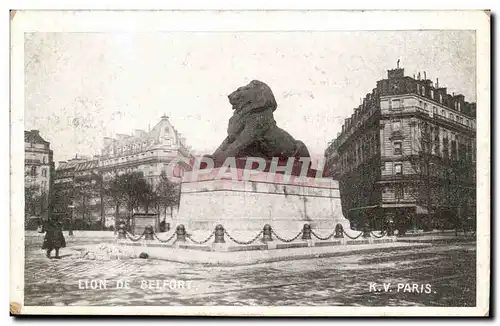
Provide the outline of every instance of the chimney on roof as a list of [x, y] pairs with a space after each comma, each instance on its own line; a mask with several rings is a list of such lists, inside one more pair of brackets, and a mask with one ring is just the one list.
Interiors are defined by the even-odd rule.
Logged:
[[426, 76], [426, 72], [424, 70], [424, 80], [427, 80]]
[[32, 133], [36, 135], [39, 135], [39, 130], [33, 129], [32, 128], [31, 133]]
[[439, 80], [440, 79], [436, 78], [436, 88], [439, 88]]

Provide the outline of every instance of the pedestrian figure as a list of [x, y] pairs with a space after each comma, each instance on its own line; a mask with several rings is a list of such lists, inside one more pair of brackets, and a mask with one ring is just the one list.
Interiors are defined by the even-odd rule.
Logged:
[[62, 224], [51, 219], [48, 223], [46, 230], [46, 233], [42, 247], [42, 249], [46, 249], [46, 257], [50, 258], [52, 250], [55, 249], [55, 258], [60, 260], [59, 253], [59, 249], [65, 247], [66, 245], [65, 239], [62, 230]]

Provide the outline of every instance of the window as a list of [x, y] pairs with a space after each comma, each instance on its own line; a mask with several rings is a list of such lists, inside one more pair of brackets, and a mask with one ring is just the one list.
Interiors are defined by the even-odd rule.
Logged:
[[42, 158], [42, 163], [45, 164], [46, 162], [46, 158], [44, 155]]
[[441, 115], [444, 116], [446, 115], [444, 110], [441, 110]]
[[393, 131], [399, 131], [401, 128], [401, 122], [400, 120], [396, 120], [392, 122]]
[[428, 111], [427, 104], [428, 103], [424, 103], [424, 110], [427, 111]]
[[395, 163], [394, 166], [394, 174], [397, 175], [402, 175], [402, 163]]
[[458, 111], [461, 111], [461, 104], [462, 103], [458, 102]]
[[401, 155], [402, 153], [402, 143], [399, 141], [395, 142], [394, 143], [394, 155]]
[[37, 172], [36, 170], [36, 166], [32, 166], [31, 169], [31, 174], [32, 176], [36, 176]]
[[432, 90], [430, 90], [430, 95], [433, 100], [434, 98], [434, 91]]
[[421, 89], [422, 95], [424, 95], [426, 94], [426, 91], [425, 86], [422, 86], [422, 91]]
[[419, 107], [422, 108], [423, 106], [423, 102], [421, 101], [419, 101]]
[[442, 94], [439, 94], [439, 100], [441, 104], [443, 101], [443, 99]]
[[436, 107], [434, 105], [433, 107], [433, 114], [437, 114], [438, 112]]
[[47, 170], [46, 169], [42, 169], [42, 176], [45, 177], [47, 176]]
[[395, 190], [395, 199], [398, 200], [402, 200], [404, 197], [404, 190], [403, 186], [399, 185], [396, 185]]
[[470, 121], [467, 119], [465, 119], [467, 127], [468, 126], [470, 126]]

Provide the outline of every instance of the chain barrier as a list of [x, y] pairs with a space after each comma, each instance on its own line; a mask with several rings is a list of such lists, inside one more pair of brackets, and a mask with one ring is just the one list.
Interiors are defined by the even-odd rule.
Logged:
[[345, 230], [343, 230], [344, 234], [349, 238], [353, 240], [355, 240], [364, 234], [363, 233], [361, 230], [360, 234], [356, 235], [358, 236], [353, 237], [346, 233]]
[[242, 245], [246, 245], [250, 244], [254, 242], [262, 235], [263, 231], [260, 231], [252, 240], [248, 241], [239, 241], [234, 238], [225, 230], [224, 229], [224, 234], [228, 236], [228, 238], [237, 244]]
[[303, 231], [302, 230], [294, 237], [290, 239], [286, 239], [281, 237], [273, 230], [271, 230], [272, 234], [273, 234], [277, 237], [276, 238], [283, 242], [287, 243], [291, 242], [295, 240], [301, 235], [302, 235]]
[[372, 230], [371, 233], [375, 238], [383, 238], [387, 233], [387, 231], [383, 231], [380, 235], [377, 236]]
[[186, 237], [190, 239], [190, 240], [196, 244], [200, 244], [198, 245], [204, 244], [210, 240], [215, 234], [215, 231], [213, 231], [205, 240], [201, 241], [197, 241], [192, 238], [191, 235], [187, 234], [186, 233]]
[[327, 240], [331, 238], [335, 233], [335, 231], [333, 231], [330, 235], [326, 237], [322, 237], [318, 235], [312, 230], [311, 229], [311, 234], [315, 236], [317, 239], [322, 240]]
[[153, 235], [156, 239], [162, 243], [166, 243], [170, 241], [176, 236], [176, 232], [174, 232], [167, 240], [163, 240], [158, 237], [157, 233], [154, 233]]
[[126, 235], [128, 239], [134, 242], [141, 240], [145, 235], [145, 232], [144, 232], [137, 238], [133, 238], [131, 234], [127, 232]]

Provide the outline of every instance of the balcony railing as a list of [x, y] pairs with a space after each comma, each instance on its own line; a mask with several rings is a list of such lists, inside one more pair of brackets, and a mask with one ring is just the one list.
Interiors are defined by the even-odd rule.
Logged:
[[472, 131], [475, 131], [475, 128], [471, 127], [472, 126], [460, 122], [442, 115], [438, 114], [434, 114], [434, 118], [440, 120], [444, 121], [448, 123], [457, 124], [464, 128], [468, 129]]

